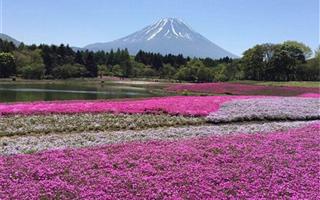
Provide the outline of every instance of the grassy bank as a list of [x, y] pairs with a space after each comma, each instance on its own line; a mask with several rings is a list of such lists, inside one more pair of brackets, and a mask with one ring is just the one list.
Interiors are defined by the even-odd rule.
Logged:
[[314, 81], [293, 81], [285, 82], [267, 81], [264, 82], [260, 81], [244, 80], [242, 81], [232, 81], [232, 83], [237, 83], [246, 84], [255, 85], [272, 86], [287, 86], [304, 87], [320, 87], [320, 82]]
[[[11, 83], [20, 84], [59, 84], [59, 83], [63, 84], [67, 83], [80, 84], [94, 84], [109, 83], [131, 85], [131, 86], [138, 85], [138, 86], [145, 85], [159, 86], [159, 87], [163, 86], [164, 87], [177, 82], [176, 80], [161, 79], [143, 78], [129, 78], [121, 79], [117, 77], [108, 77], [106, 76], [102, 78], [75, 78], [63, 80], [34, 80], [18, 78], [17, 77], [16, 81], [12, 81], [12, 79], [8, 78], [0, 78], [0, 84], [13, 84]], [[240, 80], [235, 81], [230, 81], [230, 83], [237, 83], [253, 85], [274, 86], [286, 86], [307, 87], [320, 87], [320, 82], [314, 81], [290, 81], [286, 82], [266, 81], [241, 80]]]

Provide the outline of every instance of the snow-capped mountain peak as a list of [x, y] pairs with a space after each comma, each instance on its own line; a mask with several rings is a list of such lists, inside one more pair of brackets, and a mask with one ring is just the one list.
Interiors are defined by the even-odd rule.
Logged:
[[164, 37], [168, 39], [172, 38], [181, 39], [192, 40], [193, 36], [192, 36], [194, 33], [192, 29], [181, 20], [176, 18], [163, 18], [155, 23], [149, 26], [148, 26], [141, 30], [119, 40], [121, 40], [127, 42], [134, 42], [146, 40], [147, 41], [158, 39]]
[[[170, 38], [174, 37], [177, 38], [192, 39], [191, 36], [193, 31], [185, 24], [182, 20], [174, 18], [165, 18], [160, 20], [155, 24], [151, 26], [146, 28], [146, 32], [144, 33], [148, 36], [147, 40], [149, 40], [154, 39], [157, 35], [160, 36]], [[152, 33], [151, 35], [149, 34]]]
[[164, 54], [182, 54], [186, 56], [197, 57], [204, 57], [219, 58], [228, 56], [231, 57], [236, 57], [236, 56], [216, 45], [195, 31], [182, 20], [175, 18], [163, 18], [157, 22], [127, 36], [113, 41], [112, 42], [91, 44], [84, 47], [84, 48], [95, 51], [100, 50], [110, 51], [112, 49], [122, 48], [127, 48], [130, 54], [136, 54], [140, 50]]

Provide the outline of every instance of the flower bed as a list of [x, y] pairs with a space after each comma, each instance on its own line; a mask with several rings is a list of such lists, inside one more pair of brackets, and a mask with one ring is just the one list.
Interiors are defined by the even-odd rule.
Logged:
[[298, 96], [303, 97], [317, 98], [320, 98], [320, 94], [314, 93], [306, 93]]
[[27, 154], [45, 150], [56, 149], [75, 148], [93, 146], [99, 146], [114, 143], [120, 143], [132, 141], [163, 140], [173, 140], [194, 137], [200, 137], [216, 135], [220, 136], [239, 133], [263, 133], [288, 130], [288, 129], [306, 126], [316, 122], [314, 121], [297, 121], [293, 122], [269, 122], [239, 123], [215, 125], [206, 125], [163, 128], [139, 130], [140, 131], [135, 130], [100, 132], [85, 132], [69, 134], [33, 134], [16, 137], [0, 137], [0, 154], [8, 155], [15, 154], [19, 154], [23, 153]]
[[320, 138], [319, 133], [320, 123], [308, 127], [270, 134], [236, 135], [228, 137], [209, 137], [177, 141], [131, 143], [94, 148], [46, 152], [38, 154], [12, 156], [0, 158], [0, 199], [7, 199], [162, 199], [231, 199], [316, 199], [319, 195], [319, 148]]
[[24, 103], [0, 104], [0, 115], [25, 114], [39, 114], [62, 113], [86, 113], [84, 112], [93, 113], [103, 112], [116, 113], [166, 113], [174, 115], [199, 116], [204, 116], [218, 109], [221, 104], [227, 101], [238, 99], [255, 98], [248, 96], [207, 96], [203, 97], [199, 96], [177, 96], [173, 97], [153, 98], [140, 100], [126, 101], [74, 101], [42, 102]]
[[18, 115], [3, 117], [0, 118], [0, 137], [4, 136], [23, 135], [34, 134], [63, 133], [80, 132], [107, 131], [114, 130], [141, 129], [163, 127], [169, 126], [194, 125], [201, 124], [205, 122], [204, 118], [199, 118], [179, 116], [143, 114], [119, 114], [117, 115], [105, 113], [92, 114], [90, 113], [82, 113], [80, 114], [67, 114], [35, 115]]
[[210, 122], [218, 123], [223, 122], [243, 121], [264, 120], [301, 120], [320, 119], [320, 103], [319, 99], [315, 98], [288, 97], [283, 97], [281, 98], [271, 98], [249, 99], [227, 102], [220, 107], [218, 111], [210, 113], [207, 119]]
[[273, 86], [269, 86], [253, 85], [233, 83], [200, 83], [198, 84], [180, 84], [171, 86], [166, 89], [169, 91], [173, 91], [180, 92], [184, 91], [195, 92], [205, 93], [222, 94], [245, 95], [263, 95], [284, 96], [295, 96], [306, 93], [313, 93], [320, 94], [320, 88], [293, 87], [285, 86], [281, 87]]

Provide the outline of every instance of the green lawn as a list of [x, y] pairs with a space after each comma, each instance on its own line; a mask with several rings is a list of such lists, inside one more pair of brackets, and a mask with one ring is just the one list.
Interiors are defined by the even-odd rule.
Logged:
[[256, 85], [273, 86], [289, 86], [306, 87], [320, 87], [320, 82], [312, 81], [294, 81], [284, 82], [266, 81], [267, 82], [261, 81], [257, 81], [246, 80], [242, 81], [231, 81], [234, 83], [238, 83], [247, 84]]

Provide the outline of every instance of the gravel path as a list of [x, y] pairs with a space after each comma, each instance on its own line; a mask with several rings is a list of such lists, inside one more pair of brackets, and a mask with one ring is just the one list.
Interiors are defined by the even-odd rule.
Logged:
[[102, 145], [106, 144], [133, 141], [158, 140], [169, 140], [201, 136], [216, 135], [223, 135], [239, 133], [258, 133], [287, 130], [291, 128], [296, 128], [308, 125], [316, 121], [297, 121], [295, 122], [270, 122], [248, 123], [220, 124], [222, 125], [210, 125], [190, 126], [175, 128], [176, 127], [140, 130], [113, 131], [109, 132], [93, 132], [89, 133], [87, 132], [68, 134], [54, 134], [32, 135], [5, 137], [0, 137], [0, 154], [5, 155], [24, 153], [32, 153], [40, 151], [54, 149], [73, 148]]

